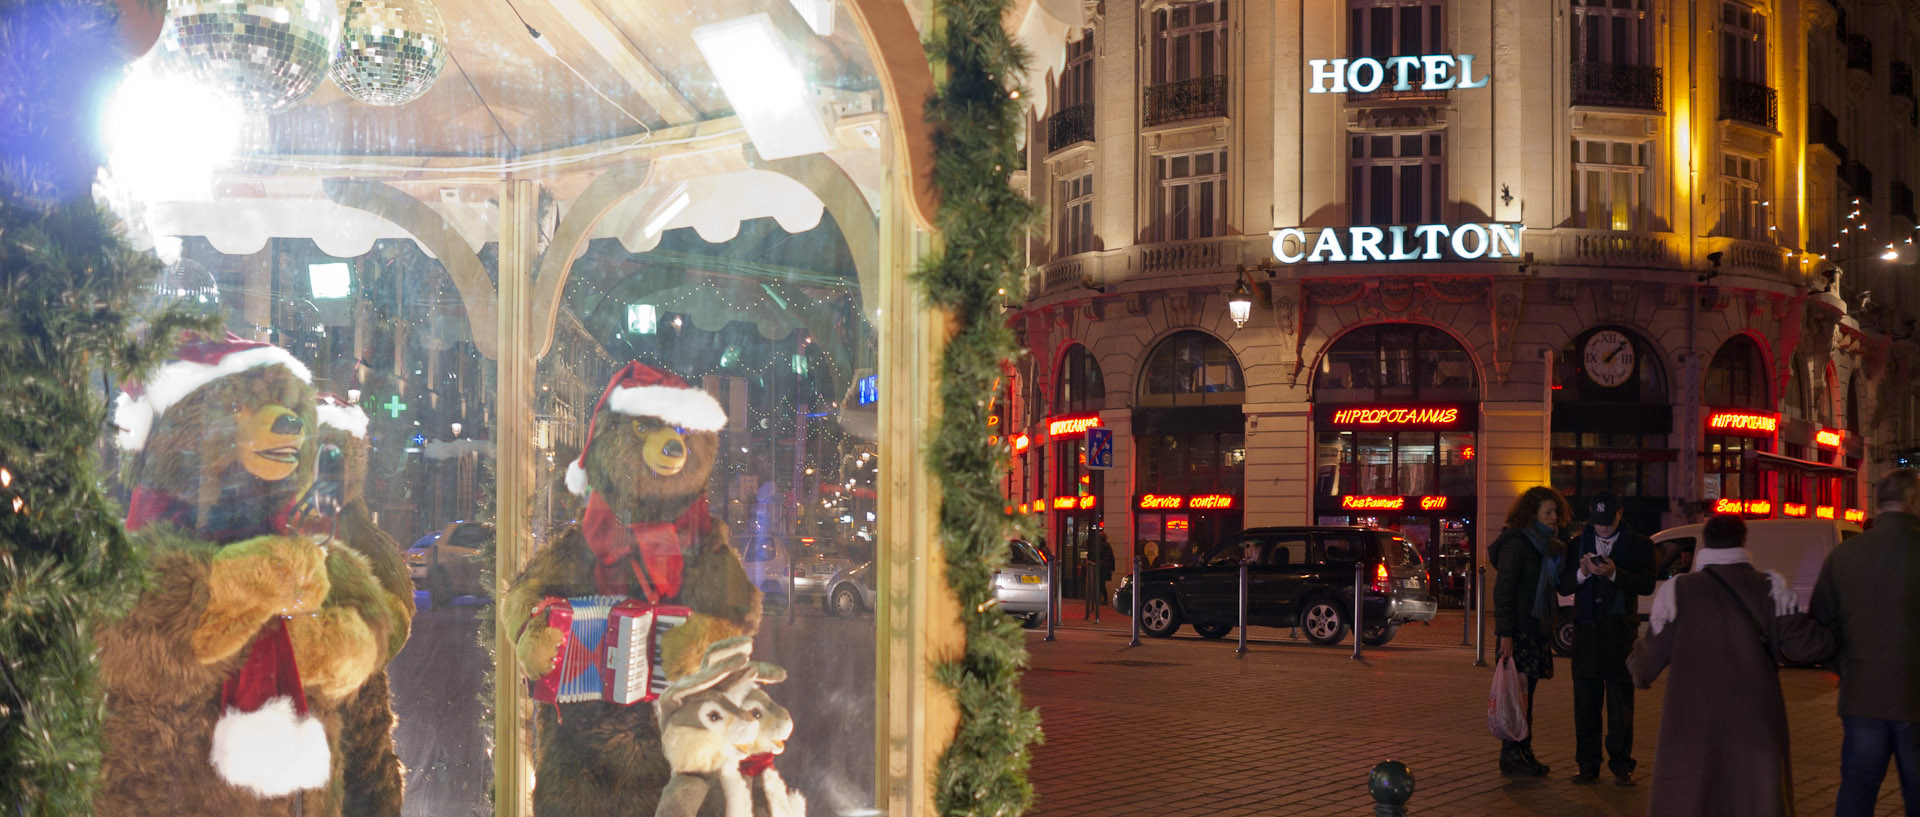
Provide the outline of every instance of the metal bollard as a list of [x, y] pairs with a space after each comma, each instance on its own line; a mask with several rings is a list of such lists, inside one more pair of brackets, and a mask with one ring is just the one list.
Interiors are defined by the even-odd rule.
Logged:
[[1474, 642], [1475, 658], [1473, 666], [1480, 667], [1487, 666], [1484, 657], [1484, 589], [1485, 565], [1476, 568], [1473, 591], [1474, 599]]
[[1247, 653], [1247, 625], [1249, 570], [1250, 560], [1243, 559], [1239, 566], [1238, 589], [1238, 646], [1236, 651], [1239, 656]]
[[1043, 641], [1052, 642], [1056, 640], [1056, 625], [1058, 618], [1058, 568], [1057, 559], [1049, 558], [1047, 562], [1047, 600], [1045, 612], [1047, 624], [1047, 631]]
[[1415, 780], [1409, 769], [1398, 761], [1389, 760], [1375, 765], [1368, 776], [1367, 786], [1374, 803], [1374, 817], [1404, 817], [1408, 813], [1406, 807], [1415, 789]]
[[1353, 607], [1353, 618], [1352, 629], [1354, 641], [1354, 650], [1351, 657], [1355, 659], [1362, 659], [1364, 622], [1363, 617], [1363, 582], [1365, 571], [1365, 566], [1363, 562], [1356, 562], [1354, 570]]
[[1463, 625], [1461, 646], [1467, 646], [1471, 644], [1470, 637], [1470, 613], [1474, 604], [1473, 594], [1477, 588], [1477, 584], [1474, 580], [1473, 570], [1469, 570], [1466, 575], [1467, 586], [1463, 591], [1461, 597], [1462, 601]]
[[1132, 596], [1130, 601], [1131, 637], [1129, 645], [1137, 647], [1141, 644], [1140, 637], [1140, 618], [1143, 601], [1143, 595], [1141, 585], [1141, 570], [1142, 560], [1136, 555], [1134, 559], [1132, 578]]

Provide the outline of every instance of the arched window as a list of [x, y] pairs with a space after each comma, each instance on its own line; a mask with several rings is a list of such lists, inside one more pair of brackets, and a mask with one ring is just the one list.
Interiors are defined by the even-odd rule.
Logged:
[[1098, 410], [1104, 407], [1105, 389], [1101, 370], [1096, 360], [1084, 345], [1075, 345], [1063, 356], [1058, 372], [1053, 412], [1063, 414]]
[[1807, 420], [1815, 420], [1817, 403], [1814, 398], [1812, 384], [1809, 377], [1807, 360], [1797, 354], [1791, 358], [1791, 367], [1787, 392], [1784, 396], [1784, 411], [1789, 416]]
[[1703, 390], [1704, 401], [1711, 406], [1746, 408], [1771, 411], [1773, 406], [1766, 380], [1766, 367], [1758, 345], [1749, 337], [1740, 334], [1726, 341], [1715, 354], [1707, 370]]
[[1314, 378], [1313, 397], [1315, 403], [1394, 400], [1432, 401], [1443, 400], [1475, 401], [1479, 399], [1477, 376], [1471, 357], [1453, 336], [1434, 328], [1409, 324], [1383, 324], [1358, 328], [1336, 340], [1323, 357]]
[[1244, 403], [1244, 380], [1242, 371], [1232, 351], [1217, 338], [1199, 331], [1184, 331], [1171, 336], [1162, 341], [1147, 358], [1140, 381], [1138, 405], [1151, 407], [1221, 405]]

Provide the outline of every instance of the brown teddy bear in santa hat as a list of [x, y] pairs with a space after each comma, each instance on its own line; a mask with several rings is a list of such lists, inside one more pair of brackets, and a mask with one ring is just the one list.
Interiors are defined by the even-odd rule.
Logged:
[[[711, 517], [705, 495], [727, 419], [716, 399], [674, 375], [634, 361], [617, 373], [595, 406], [581, 456], [567, 469], [567, 487], [587, 499], [582, 518], [535, 555], [502, 602], [503, 624], [517, 635], [517, 659], [530, 680], [547, 679], [560, 666], [570, 634], [539, 613], [558, 600], [604, 595], [629, 599], [642, 606], [667, 605], [687, 608], [686, 620], [659, 637], [660, 664], [667, 679], [696, 671], [710, 643], [757, 631], [762, 599], [727, 540], [724, 525]], [[652, 706], [586, 699], [541, 708], [534, 808], [541, 817], [626, 817], [652, 814], [671, 774]]]
[[340, 708], [379, 666], [396, 629], [406, 626], [362, 555], [326, 534], [328, 512], [339, 507], [338, 477], [315, 480], [321, 449], [309, 370], [281, 348], [228, 336], [224, 341], [193, 340], [144, 384], [131, 384], [116, 403], [117, 442], [130, 454], [128, 530], [147, 558], [145, 589], [127, 613], [104, 627], [99, 644], [107, 709], [101, 789], [95, 803], [97, 815], [339, 815], [343, 796], [339, 751]]

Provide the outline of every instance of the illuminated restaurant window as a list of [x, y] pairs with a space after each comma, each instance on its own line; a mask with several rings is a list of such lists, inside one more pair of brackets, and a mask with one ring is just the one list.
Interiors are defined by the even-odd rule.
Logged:
[[1170, 336], [1155, 348], [1143, 368], [1138, 404], [1142, 406], [1193, 406], [1239, 404], [1244, 402], [1244, 381], [1242, 371], [1232, 351], [1220, 340], [1203, 332], [1187, 331]]

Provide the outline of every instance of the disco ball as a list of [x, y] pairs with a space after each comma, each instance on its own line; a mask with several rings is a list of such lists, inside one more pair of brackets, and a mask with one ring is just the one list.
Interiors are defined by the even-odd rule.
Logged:
[[446, 31], [442, 16], [430, 0], [346, 0], [341, 34], [330, 72], [338, 87], [354, 98], [375, 106], [400, 106], [417, 99], [433, 86], [447, 61]]
[[333, 0], [170, 0], [161, 40], [164, 62], [170, 70], [195, 79], [237, 99], [250, 112], [265, 114], [283, 112], [313, 92], [324, 79], [340, 32], [340, 15]]

